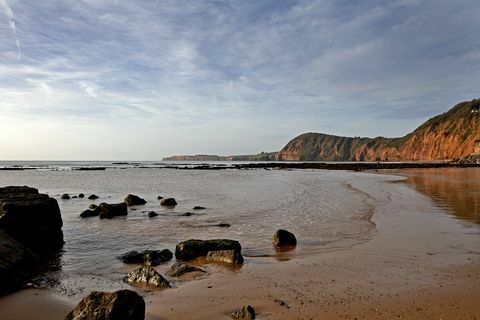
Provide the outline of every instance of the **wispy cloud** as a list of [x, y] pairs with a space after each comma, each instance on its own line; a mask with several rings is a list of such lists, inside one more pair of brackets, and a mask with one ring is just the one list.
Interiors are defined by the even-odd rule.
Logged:
[[10, 27], [15, 37], [15, 41], [17, 48], [18, 55], [17, 56], [18, 59], [21, 59], [21, 49], [19, 39], [18, 41], [16, 26], [13, 12], [7, 2], [7, 0], [0, 0], [0, 8], [4, 11], [8, 18]]

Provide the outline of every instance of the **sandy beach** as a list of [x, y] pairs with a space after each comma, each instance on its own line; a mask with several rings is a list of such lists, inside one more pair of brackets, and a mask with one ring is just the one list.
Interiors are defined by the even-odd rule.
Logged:
[[[362, 190], [367, 201], [374, 196], [377, 204], [370, 221], [375, 225], [375, 232], [369, 240], [348, 248], [332, 249], [322, 253], [302, 256], [288, 253], [280, 253], [275, 257], [245, 257], [245, 264], [240, 268], [233, 269], [220, 265], [209, 265], [209, 274], [193, 279], [180, 279], [174, 282], [174, 288], [157, 291], [134, 289], [146, 299], [148, 319], [228, 319], [231, 310], [250, 303], [255, 309], [259, 319], [472, 319], [478, 319], [480, 312], [478, 301], [480, 294], [480, 252], [478, 227], [450, 216], [427, 211], [415, 211], [415, 208], [428, 208], [437, 206], [433, 199], [405, 186], [401, 194], [385, 194], [379, 199], [375, 187], [369, 188], [352, 185]], [[2, 320], [19, 319], [62, 319], [78, 302], [81, 297], [61, 297], [58, 292], [47, 289], [28, 289], [0, 298], [0, 312]], [[157, 270], [162, 273], [166, 272], [167, 266], [158, 266]], [[203, 261], [195, 261], [197, 265], [204, 266]], [[402, 197], [409, 196], [407, 204]]]

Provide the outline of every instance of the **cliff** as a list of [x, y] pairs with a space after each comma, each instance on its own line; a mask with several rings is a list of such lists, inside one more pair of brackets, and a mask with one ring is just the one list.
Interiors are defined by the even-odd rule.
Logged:
[[344, 137], [318, 133], [308, 133], [298, 136], [290, 141], [278, 154], [278, 160], [313, 161], [394, 161], [424, 160], [424, 161], [460, 158], [472, 154], [477, 140], [480, 140], [480, 112], [471, 112], [480, 108], [480, 99], [459, 103], [447, 112], [432, 118], [427, 121], [411, 133], [399, 138], [388, 138], [382, 137], [372, 138]]

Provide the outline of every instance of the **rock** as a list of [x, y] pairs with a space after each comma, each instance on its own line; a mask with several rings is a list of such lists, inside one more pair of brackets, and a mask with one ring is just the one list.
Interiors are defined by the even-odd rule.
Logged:
[[88, 199], [93, 200], [100, 198], [96, 195], [94, 194], [93, 194], [89, 196]]
[[86, 210], [84, 211], [80, 214], [80, 216], [81, 218], [94, 217], [101, 215], [99, 211], [91, 210]]
[[216, 224], [215, 226], [222, 227], [226, 227], [227, 228], [231, 226], [229, 223], [218, 223], [220, 224]]
[[148, 213], [148, 217], [155, 217], [159, 215], [155, 212], [155, 211], [151, 211]]
[[88, 208], [93, 210], [97, 208], [98, 206], [96, 204], [92, 204], [89, 206], [90, 207]]
[[181, 215], [183, 216], [191, 216], [195, 213], [190, 212], [186, 212]]
[[79, 197], [75, 195], [70, 198], [74, 199]]
[[194, 266], [191, 266], [185, 263], [178, 262], [174, 264], [173, 264], [170, 269], [166, 272], [166, 275], [172, 277], [179, 277], [187, 273], [196, 272], [207, 273], [204, 270]]
[[183, 241], [176, 245], [175, 255], [177, 259], [184, 260], [189, 260], [204, 256], [205, 258], [209, 251], [229, 250], [233, 250], [241, 255], [241, 246], [239, 242], [234, 240], [224, 239], [203, 240], [189, 239], [191, 240]]
[[207, 255], [206, 260], [209, 262], [220, 262], [232, 264], [243, 264], [244, 259], [242, 255], [237, 251], [233, 250], [220, 250], [216, 251], [209, 251]]
[[245, 319], [255, 319], [256, 313], [255, 315], [255, 311], [252, 306], [248, 305], [231, 313], [231, 316], [234, 318]]
[[130, 251], [118, 257], [118, 259], [125, 263], [129, 264], [136, 263], [136, 264], [140, 263], [148, 265], [155, 266], [165, 262], [170, 261], [173, 257], [173, 253], [167, 249], [161, 250], [146, 250], [141, 252], [135, 251]]
[[83, 198], [86, 196], [82, 193], [81, 192], [78, 196], [78, 198]]
[[150, 266], [144, 266], [134, 270], [124, 277], [124, 281], [132, 285], [144, 285], [156, 287], [170, 288], [171, 287], [168, 281], [160, 274], [156, 270]]
[[296, 238], [294, 234], [288, 231], [281, 229], [279, 229], [274, 235], [272, 241], [274, 245], [279, 247], [284, 246], [296, 246], [297, 242]]
[[135, 195], [129, 194], [125, 197], [124, 202], [128, 205], [126, 206], [142, 205], [146, 203], [147, 202], [143, 199]]
[[160, 200], [164, 198], [165, 197], [159, 196], [157, 196], [157, 199]]
[[192, 208], [194, 209], [192, 210], [203, 210], [207, 208], [200, 206], [196, 206]]
[[10, 293], [24, 286], [24, 285], [35, 272], [39, 264], [37, 256], [22, 244], [15, 240], [4, 231], [0, 230], [0, 284], [0, 295]]
[[0, 228], [10, 235], [13, 239], [21, 243], [31, 250], [36, 253], [46, 253], [55, 252], [64, 245], [62, 227], [63, 223], [57, 201], [45, 194], [39, 194], [37, 189], [26, 187], [5, 187], [0, 189]]
[[74, 310], [69, 313], [65, 318], [65, 320], [145, 320], [145, 303], [143, 298], [134, 291], [126, 290], [120, 290], [112, 293], [106, 292], [92, 292], [87, 296], [81, 300]]
[[173, 198], [166, 198], [162, 200], [161, 200], [160, 204], [163, 206], [176, 206], [177, 204], [176, 200]]
[[67, 193], [63, 194], [62, 193], [61, 199], [66, 200], [70, 199], [70, 198], [69, 194], [65, 194]]
[[111, 219], [116, 216], [124, 216], [128, 215], [127, 205], [124, 203], [110, 204], [104, 203], [100, 203], [98, 207], [94, 210], [101, 213], [100, 214], [100, 219]]

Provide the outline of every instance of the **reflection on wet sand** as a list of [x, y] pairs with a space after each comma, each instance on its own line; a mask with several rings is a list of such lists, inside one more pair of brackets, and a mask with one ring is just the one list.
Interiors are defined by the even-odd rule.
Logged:
[[480, 224], [480, 170], [476, 168], [451, 169], [446, 168], [442, 169], [418, 169], [403, 171], [402, 174], [407, 176], [406, 183], [414, 186], [417, 190], [422, 192], [436, 200], [439, 204], [449, 210], [458, 218], [474, 222]]

